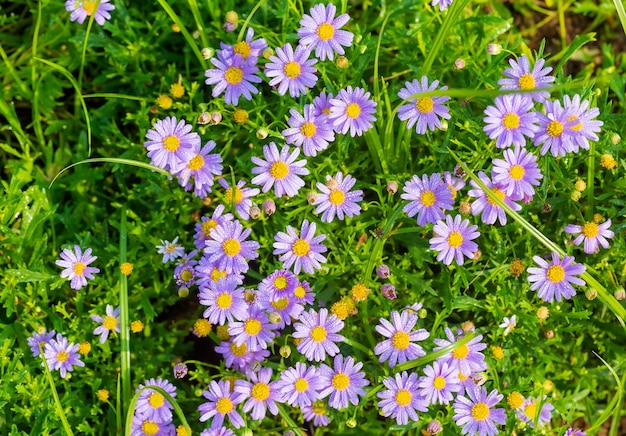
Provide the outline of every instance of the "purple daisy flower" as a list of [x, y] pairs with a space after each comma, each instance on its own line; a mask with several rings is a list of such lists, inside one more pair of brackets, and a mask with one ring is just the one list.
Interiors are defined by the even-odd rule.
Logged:
[[131, 436], [170, 436], [176, 432], [174, 425], [170, 422], [159, 423], [149, 419], [134, 415], [132, 419]]
[[325, 402], [322, 400], [318, 400], [307, 406], [301, 406], [301, 411], [305, 420], [309, 422], [313, 420], [313, 425], [316, 427], [320, 427], [327, 426], [330, 421], [327, 408]]
[[425, 401], [432, 405], [439, 404], [443, 405], [448, 404], [453, 400], [453, 393], [458, 393], [461, 389], [461, 383], [458, 376], [459, 372], [457, 367], [453, 366], [449, 366], [446, 362], [440, 362], [436, 361], [424, 368], [424, 376], [419, 379], [418, 385], [420, 389], [419, 394], [424, 397]]
[[267, 47], [267, 43], [264, 38], [261, 38], [254, 40], [254, 30], [252, 27], [248, 27], [245, 40], [238, 42], [233, 46], [221, 42], [220, 47], [222, 50], [228, 52], [229, 57], [238, 54], [241, 56], [245, 63], [254, 65]]
[[96, 0], [67, 0], [65, 3], [65, 7], [68, 12], [71, 12], [70, 19], [71, 22], [76, 21], [80, 24], [83, 24], [86, 18], [95, 14], [94, 20], [102, 27], [107, 19], [108, 21], [111, 17], [109, 12], [115, 9], [114, 5], [109, 3], [110, 0], [101, 0], [99, 4]]
[[224, 357], [225, 365], [228, 368], [233, 367], [243, 373], [251, 369], [255, 365], [257, 365], [270, 356], [270, 351], [265, 349], [254, 351], [249, 350], [245, 342], [239, 346], [232, 341], [222, 341], [219, 345], [215, 347], [215, 351]]
[[586, 436], [586, 432], [583, 431], [578, 429], [568, 428], [564, 434], [563, 436]]
[[568, 299], [575, 295], [575, 291], [572, 284], [584, 286], [586, 281], [576, 276], [585, 272], [586, 266], [579, 264], [574, 264], [575, 257], [565, 255], [561, 261], [558, 253], [552, 252], [552, 261], [548, 262], [539, 256], [533, 256], [533, 259], [540, 267], [528, 267], [528, 281], [532, 284], [530, 290], [538, 290], [538, 297], [547, 302], [551, 302], [556, 298], [556, 302], [560, 302], [562, 298]]
[[283, 269], [291, 269], [292, 265], [295, 274], [299, 274], [301, 270], [313, 275], [315, 269], [321, 269], [321, 263], [326, 263], [326, 257], [321, 254], [327, 251], [327, 247], [320, 243], [327, 237], [323, 234], [315, 237], [316, 223], [304, 220], [301, 229], [299, 237], [296, 229], [289, 225], [285, 228], [287, 233], [282, 232], [278, 232], [275, 237], [274, 248], [273, 255], [282, 255], [278, 258], [283, 264]]
[[266, 160], [254, 156], [250, 159], [257, 166], [252, 169], [252, 173], [257, 175], [251, 182], [262, 187], [262, 192], [266, 192], [274, 186], [274, 192], [277, 197], [285, 195], [289, 197], [294, 197], [305, 184], [299, 175], [308, 175], [309, 171], [305, 166], [307, 162], [305, 159], [297, 161], [296, 160], [300, 153], [300, 149], [295, 147], [290, 154], [289, 146], [285, 144], [279, 154], [278, 148], [273, 141], [268, 144], [263, 146], [263, 153]]
[[165, 263], [172, 261], [184, 255], [184, 247], [180, 244], [178, 244], [178, 236], [171, 242], [164, 240], [160, 240], [161, 244], [156, 246], [158, 254], [163, 254], [162, 262]]
[[387, 389], [380, 392], [376, 395], [382, 400], [377, 403], [383, 416], [395, 418], [398, 425], [404, 425], [408, 424], [409, 420], [418, 421], [419, 417], [416, 411], [427, 412], [428, 403], [419, 395], [417, 374], [413, 373], [409, 375], [405, 370], [400, 374], [395, 374], [395, 379], [392, 375], [383, 380], [383, 384]]
[[243, 406], [243, 412], [246, 413], [252, 409], [251, 418], [255, 420], [261, 420], [265, 418], [268, 408], [272, 415], [276, 416], [278, 412], [277, 402], [282, 402], [281, 396], [278, 390], [278, 381], [271, 382], [272, 368], [261, 368], [258, 372], [248, 371], [247, 376], [251, 381], [241, 380], [236, 380], [234, 390], [242, 395], [247, 399]]
[[496, 147], [501, 148], [506, 148], [512, 145], [523, 148], [526, 144], [526, 137], [532, 139], [538, 130], [536, 113], [532, 110], [534, 105], [532, 100], [521, 94], [511, 94], [499, 96], [495, 98], [495, 106], [488, 106], [484, 112], [487, 116], [483, 120], [486, 125], [483, 129], [489, 136], [490, 139], [496, 139]]
[[539, 403], [538, 399], [532, 398], [527, 398], [522, 406], [517, 411], [517, 417], [528, 424], [530, 428], [535, 428], [535, 419], [539, 427], [542, 427], [550, 422], [552, 413], [554, 407], [551, 403], [545, 402], [541, 405], [541, 410], [537, 410]]
[[447, 7], [451, 5], [453, 0], [432, 0], [431, 5], [432, 6], [438, 6], [441, 12], [442, 11], [443, 11], [448, 8]]
[[459, 191], [467, 185], [463, 179], [455, 177], [451, 172], [445, 171], [443, 174], [443, 179], [445, 184], [446, 184], [452, 195], [453, 200], [456, 199], [458, 191]]
[[288, 121], [290, 128], [286, 129], [281, 132], [285, 139], [287, 144], [293, 144], [297, 147], [301, 147], [305, 156], [316, 156], [318, 152], [325, 150], [331, 142], [335, 140], [334, 132], [328, 121], [327, 114], [315, 115], [316, 109], [313, 105], [308, 104], [303, 107], [303, 116], [296, 109], [290, 109], [291, 116]]
[[156, 379], [152, 378], [145, 381], [145, 386], [148, 386], [144, 390], [144, 385], [140, 384], [136, 392], [141, 391], [138, 398], [135, 409], [135, 414], [143, 419], [147, 419], [157, 423], [169, 423], [172, 419], [172, 411], [173, 407], [167, 399], [159, 392], [148, 387], [153, 385], [161, 388], [174, 398], [176, 397], [176, 387], [167, 380], [160, 378]]
[[589, 109], [590, 102], [587, 100], [581, 100], [581, 96], [576, 93], [572, 99], [568, 94], [563, 97], [564, 106], [564, 110], [572, 112], [568, 121], [573, 121], [573, 125], [570, 126], [567, 132], [572, 138], [573, 152], [578, 152], [578, 146], [588, 151], [589, 147], [589, 140], [598, 141], [599, 139], [596, 133], [600, 132], [603, 122], [599, 120], [593, 120], [601, 113], [597, 107]]
[[273, 330], [275, 330], [277, 326], [269, 322], [268, 315], [262, 309], [255, 305], [249, 307], [247, 314], [241, 321], [236, 321], [230, 322], [228, 332], [231, 336], [234, 343], [240, 347], [244, 342], [250, 351], [256, 351], [260, 349], [267, 349], [272, 342], [276, 334]]
[[196, 285], [196, 266], [198, 265], [198, 261], [194, 259], [198, 251], [193, 249], [189, 254], [185, 254], [178, 260], [177, 265], [174, 271], [174, 279], [176, 280], [176, 284], [179, 290], [182, 288], [188, 288], [191, 286]]
[[103, 344], [107, 340], [108, 336], [111, 331], [118, 333], [120, 332], [120, 321], [119, 323], [120, 305], [116, 309], [111, 305], [107, 304], [106, 309], [106, 314], [104, 317], [97, 315], [91, 315], [91, 319], [97, 323], [101, 323], [93, 332], [94, 335], [100, 335], [100, 343]]
[[246, 62], [243, 57], [239, 54], [230, 55], [228, 51], [221, 50], [217, 52], [217, 58], [212, 58], [211, 63], [217, 68], [206, 70], [205, 75], [207, 78], [205, 82], [208, 85], [216, 85], [211, 92], [214, 98], [225, 92], [224, 100], [226, 104], [238, 105], [239, 98], [242, 94], [246, 100], [252, 100], [252, 94], [256, 94], [260, 91], [251, 83], [259, 83], [263, 80], [256, 75], [258, 68], [252, 63]]
[[445, 215], [445, 222], [439, 219], [433, 228], [434, 237], [429, 240], [431, 249], [437, 251], [437, 260], [442, 262], [446, 265], [450, 265], [454, 258], [459, 266], [464, 263], [464, 256], [472, 258], [479, 245], [471, 241], [481, 235], [476, 225], [470, 225], [469, 220], [463, 219], [459, 214], [453, 218], [449, 215]]
[[574, 115], [574, 107], [570, 107], [566, 109], [562, 108], [559, 100], [552, 101], [546, 100], [544, 103], [546, 114], [539, 112], [537, 113], [539, 129], [535, 134], [533, 141], [537, 147], [543, 144], [540, 153], [543, 157], [549, 150], [554, 157], [561, 156], [565, 156], [567, 152], [574, 151], [574, 144], [572, 134], [572, 127], [578, 124]]
[[315, 301], [315, 292], [312, 291], [311, 287], [307, 281], [300, 281], [294, 290], [293, 294], [296, 302], [301, 304], [312, 305]]
[[321, 92], [318, 96], [314, 98], [312, 103], [313, 109], [313, 116], [318, 117], [325, 115], [330, 115], [331, 111], [331, 105], [332, 107], [331, 101], [335, 97], [330, 93]]
[[495, 389], [488, 394], [486, 388], [475, 386], [474, 388], [468, 389], [466, 393], [469, 398], [458, 395], [453, 406], [455, 414], [453, 418], [458, 426], [462, 428], [462, 434], [486, 436], [494, 436], [499, 433], [496, 424], [505, 425], [506, 417], [504, 408], [494, 408], [494, 406], [502, 400], [503, 395], [498, 393]]
[[[213, 140], [209, 140], [201, 149], [199, 143], [192, 148], [194, 155], [185, 166], [181, 168], [177, 175], [179, 179], [179, 184], [184, 187], [186, 191], [194, 190], [194, 196], [202, 198], [211, 193], [211, 187], [214, 183], [214, 176], [218, 176], [222, 174], [223, 167], [222, 164], [222, 159], [219, 153], [208, 154], [215, 148], [216, 144]], [[193, 177], [193, 181], [189, 180]]]
[[[459, 379], [464, 380], [463, 376], [466, 378], [473, 373], [483, 371], [487, 369], [485, 361], [485, 357], [481, 351], [486, 348], [486, 344], [482, 343], [482, 335], [477, 335], [464, 345], [458, 346], [453, 350], [437, 359], [441, 363], [446, 363], [450, 366], [459, 370]], [[444, 328], [447, 339], [434, 339], [434, 343], [438, 346], [433, 349], [433, 352], [455, 343], [462, 338], [462, 336], [456, 337], [450, 328]]]
[[268, 299], [280, 298], [284, 296], [292, 296], [295, 289], [298, 284], [298, 279], [294, 274], [286, 270], [276, 270], [271, 274], [259, 283], [258, 288], [259, 293], [268, 295]]
[[235, 220], [233, 221], [227, 221], [211, 230], [211, 239], [206, 241], [204, 252], [209, 258], [209, 262], [221, 270], [225, 270], [229, 274], [245, 273], [248, 269], [248, 265], [247, 260], [257, 259], [258, 253], [254, 250], [258, 250], [260, 246], [258, 242], [254, 241], [246, 241], [251, 232], [251, 229], [244, 229], [239, 221]]
[[31, 351], [34, 357], [40, 356], [40, 345], [43, 349], [47, 343], [54, 337], [56, 333], [54, 329], [49, 332], [46, 332], [45, 328], [42, 328], [38, 331], [33, 333], [27, 340], [28, 345], [31, 347]]
[[[439, 80], [434, 80], [429, 87], [427, 76], [422, 76], [421, 83], [416, 78], [411, 82], [406, 82], [405, 87], [400, 90], [398, 96], [409, 103], [398, 108], [398, 118], [401, 120], [408, 120], [406, 126], [409, 130], [416, 124], [416, 133], [421, 134], [425, 134], [427, 129], [433, 131], [437, 128], [441, 128], [441, 122], [440, 118], [450, 119], [449, 109], [442, 105], [451, 98], [447, 96], [431, 97], [415, 97], [415, 94], [432, 91], [436, 90], [439, 84]], [[448, 86], [442, 86], [439, 90], [446, 90]]]
[[505, 329], [504, 333], [505, 337], [507, 335], [516, 327], [517, 323], [516, 315], [512, 315], [509, 319], [509, 317], [505, 317], [504, 316], [503, 321], [499, 326], [500, 328], [504, 328]]
[[[261, 192], [258, 188], [244, 188], [246, 183], [244, 180], [240, 180], [235, 187], [235, 194], [234, 196], [235, 208], [241, 219], [248, 220], [250, 217], [249, 213], [252, 206], [252, 202], [251, 198]], [[225, 179], [226, 178], [222, 178], [217, 181], [225, 190], [224, 197], [227, 205], [231, 205], [233, 201], [233, 190]]]
[[354, 359], [350, 356], [345, 358], [339, 353], [334, 359], [334, 364], [332, 368], [326, 364], [322, 364], [318, 371], [320, 377], [323, 381], [325, 388], [321, 390], [320, 397], [324, 398], [330, 395], [329, 402], [329, 406], [338, 409], [343, 409], [349, 407], [349, 403], [356, 406], [359, 402], [359, 396], [365, 396], [366, 394], [362, 387], [369, 385], [369, 381], [365, 379], [365, 373], [359, 370], [364, 366], [362, 362], [355, 363]]
[[315, 48], [315, 55], [323, 62], [326, 58], [333, 60], [335, 52], [340, 55], [346, 54], [342, 46], [349, 47], [352, 43], [354, 35], [350, 32], [339, 29], [346, 24], [350, 18], [348, 14], [343, 14], [335, 18], [336, 8], [333, 4], [317, 4], [310, 9], [310, 15], [304, 14], [299, 23], [302, 27], [298, 29], [297, 34], [300, 39], [299, 44], [307, 47], [311, 50]]
[[191, 132], [192, 128], [192, 124], [188, 124], [183, 120], [177, 121], [176, 117], [166, 117], [165, 119], [157, 121], [154, 125], [154, 129], [148, 130], [145, 136], [149, 140], [143, 143], [148, 152], [147, 155], [151, 160], [151, 164], [169, 171], [173, 174], [178, 173], [195, 155], [193, 150], [201, 145], [201, 137], [195, 132]]
[[501, 85], [501, 89], [510, 90], [530, 90], [537, 89], [536, 92], [522, 94], [526, 97], [530, 98], [538, 102], [544, 102], [550, 95], [547, 89], [549, 89], [549, 84], [555, 81], [554, 77], [549, 75], [553, 68], [549, 67], [543, 68], [545, 63], [545, 59], [538, 59], [531, 71], [529, 60], [524, 54], [518, 60], [510, 59], [509, 64], [513, 68], [505, 69], [503, 73], [507, 77], [499, 80], [497, 84]]
[[74, 245], [74, 250], [63, 249], [60, 254], [61, 260], [56, 260], [55, 264], [64, 268], [61, 274], [61, 278], [68, 278], [72, 289], [78, 290], [87, 285], [87, 279], [93, 279], [95, 274], [101, 272], [98, 268], [87, 266], [97, 259], [96, 255], [91, 257], [92, 249], [88, 247], [83, 254], [79, 245]]
[[316, 185], [321, 192], [312, 204], [318, 206], [315, 210], [315, 214], [323, 213], [321, 220], [324, 222], [332, 222], [335, 216], [340, 220], [344, 220], [344, 214], [349, 217], [360, 214], [361, 208], [357, 203], [363, 200], [363, 190], [358, 190], [350, 191], [357, 181], [351, 176], [347, 174], [344, 179], [342, 172], [339, 172], [333, 177], [326, 175], [326, 184], [318, 182]]
[[317, 59], [309, 59], [311, 51], [302, 45], [297, 45], [295, 53], [290, 43], [286, 43], [282, 48], [276, 48], [276, 56], [269, 56], [270, 62], [265, 65], [265, 73], [267, 77], [271, 79], [269, 83], [270, 86], [278, 85], [278, 91], [280, 95], [285, 95], [288, 89], [290, 96], [294, 98], [306, 93], [308, 88], [312, 88], [315, 84], [318, 78], [315, 74], [317, 70], [313, 65], [317, 63]]
[[321, 361], [325, 359], [326, 355], [334, 356], [340, 351], [335, 343], [344, 341], [344, 336], [337, 334], [344, 326], [344, 322], [332, 313], [329, 317], [328, 309], [322, 308], [319, 313], [312, 309], [301, 314], [298, 322], [294, 324], [294, 330], [293, 337], [302, 339], [297, 346], [297, 350], [309, 360]]
[[72, 343], [68, 343], [68, 340], [59, 333], [57, 333], [56, 338], [50, 339], [46, 344], [44, 348], [44, 356], [50, 371], [59, 369], [61, 378], [65, 378], [67, 372], [72, 372], [75, 366], [84, 367], [85, 365], [80, 359], [79, 353], [77, 352], [79, 345]]
[[415, 174], [411, 180], [406, 182], [403, 188], [404, 193], [401, 194], [401, 198], [410, 202], [403, 209], [411, 218], [417, 214], [417, 225], [424, 226], [428, 223], [435, 223], [439, 220], [444, 218], [444, 214], [443, 210], [452, 210], [455, 202], [451, 191], [443, 181], [439, 173], [435, 173], [430, 176], [423, 174], [421, 179]]
[[231, 221], [235, 217], [230, 213], [224, 214], [225, 206], [221, 204], [219, 204], [214, 211], [211, 217], [207, 216], [203, 216], [200, 222], [195, 224], [195, 228], [196, 232], [194, 236], [194, 244], [199, 249], [204, 249], [206, 239], [210, 239], [210, 231], [219, 225], [222, 225], [224, 221]]
[[575, 245], [579, 245], [584, 242], [584, 252], [588, 254], [593, 254], [599, 251], [599, 245], [607, 249], [610, 243], [606, 240], [614, 237], [614, 232], [608, 229], [611, 225], [611, 220], [609, 219], [600, 225], [593, 222], [586, 222], [583, 226], [570, 224], [565, 226], [564, 231], [569, 234], [578, 235], [573, 241]]
[[224, 325], [226, 321], [231, 322], [244, 319], [247, 315], [248, 307], [244, 299], [244, 292], [243, 288], [238, 286], [242, 283], [235, 277], [228, 276], [217, 282], [214, 286], [201, 288], [198, 296], [200, 304], [208, 307], [203, 313], [203, 317], [207, 319], [212, 324]]
[[418, 314], [410, 310], [405, 310], [400, 313], [396, 311], [391, 312], [391, 322], [383, 318], [379, 319], [379, 324], [375, 327], [376, 331], [388, 339], [383, 340], [376, 345], [374, 351], [375, 355], [380, 355], [379, 362], [383, 362], [389, 359], [389, 366], [394, 367], [397, 363], [401, 363], [424, 356], [426, 353], [421, 346], [414, 343], [414, 342], [426, 340], [430, 335], [428, 331], [424, 329], [413, 330], [418, 320]]
[[537, 157], [520, 146], [513, 149], [504, 150], [504, 159], [494, 159], [493, 164], [492, 173], [493, 181], [496, 185], [501, 186], [507, 196], [513, 200], [520, 200], [524, 198], [532, 198], [535, 192], [534, 186], [538, 186], [543, 177], [537, 163]]
[[212, 380], [207, 390], [203, 391], [203, 396], [209, 401], [202, 404], [197, 408], [201, 414], [199, 421], [204, 422], [212, 418], [210, 429], [221, 428], [225, 417], [228, 417], [233, 427], [238, 428], [244, 426], [244, 421], [240, 414], [236, 411], [236, 405], [242, 402], [246, 397], [238, 392], [230, 392], [230, 381], [218, 381]]
[[494, 224], [497, 218], [501, 225], [505, 225], [507, 221], [506, 211], [494, 201], [492, 196], [496, 196], [515, 211], [521, 210], [521, 206], [513, 202], [510, 196], [507, 195], [503, 187], [499, 184], [493, 183], [487, 175], [480, 171], [477, 175], [485, 185], [492, 191], [488, 194], [484, 191], [471, 179], [470, 184], [476, 189], [468, 190], [468, 196], [477, 198], [471, 205], [471, 211], [474, 216], [481, 214], [481, 221], [486, 224]]
[[323, 381], [319, 376], [317, 369], [313, 366], [307, 367], [305, 363], [297, 362], [294, 368], [288, 368], [281, 373], [280, 379], [277, 385], [284, 401], [288, 404], [293, 406], [298, 405], [302, 407], [310, 405], [315, 401], [320, 399], [320, 392], [324, 387]]
[[366, 131], [370, 129], [376, 120], [375, 116], [377, 103], [370, 99], [370, 93], [361, 88], [357, 87], [353, 89], [351, 85], [344, 89], [340, 90], [337, 97], [330, 100], [331, 105], [329, 119], [329, 123], [332, 123], [334, 130], [338, 133], [346, 134], [350, 130], [350, 137], [360, 136]]

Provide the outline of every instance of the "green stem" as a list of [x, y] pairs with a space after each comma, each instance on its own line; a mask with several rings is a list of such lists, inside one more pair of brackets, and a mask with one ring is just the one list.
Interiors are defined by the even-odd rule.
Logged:
[[257, 3], [253, 8], [242, 26], [238, 35], [237, 41], [239, 42], [243, 40], [244, 38], [245, 29], [246, 29], [251, 19], [256, 12], [265, 1], [266, 0], [261, 0], [257, 2]]
[[[120, 290], [119, 294], [120, 308], [120, 329], [121, 351], [121, 373], [122, 395], [122, 407], [128, 407], [130, 402], [131, 393], [130, 384], [131, 380], [130, 367], [130, 340], [128, 298], [128, 285], [127, 276], [123, 274], [120, 269], [119, 275], [120, 281]], [[125, 205], [121, 210], [119, 256], [119, 265], [123, 264], [126, 260], [127, 252], [127, 218]], [[120, 415], [124, 416], [124, 411], [122, 410]]]
[[73, 433], [70, 427], [62, 407], [55, 385], [54, 380], [51, 373], [46, 359], [44, 356], [44, 352], [43, 347], [39, 344], [40, 354], [43, 361], [45, 370], [46, 377], [50, 386], [52, 393], [55, 405], [55, 407], [60, 418], [64, 429], [67, 435], [73, 436]]
[[[79, 96], [82, 96], [82, 83], [83, 79], [86, 54], [90, 32], [92, 28], [95, 16], [95, 14], [91, 14], [88, 23], [82, 49], [80, 66], [79, 67], [79, 72], [77, 81], [78, 87], [77, 93], [75, 99], [75, 116], [79, 116], [78, 115], [80, 104], [80, 100]], [[100, 4], [101, 0], [97, 0], [93, 10], [96, 12]]]

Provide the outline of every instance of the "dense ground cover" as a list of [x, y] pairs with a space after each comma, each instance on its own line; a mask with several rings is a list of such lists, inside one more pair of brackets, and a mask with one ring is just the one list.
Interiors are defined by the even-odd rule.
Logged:
[[620, 2], [447, 1], [362, 1], [326, 3], [291, 1], [190, 1], [113, 2], [16, 2], [0, 10], [0, 135], [3, 194], [0, 198], [0, 346], [0, 428], [3, 434], [146, 434], [326, 434], [585, 434], [623, 434], [625, 308], [624, 183], [624, 12]]

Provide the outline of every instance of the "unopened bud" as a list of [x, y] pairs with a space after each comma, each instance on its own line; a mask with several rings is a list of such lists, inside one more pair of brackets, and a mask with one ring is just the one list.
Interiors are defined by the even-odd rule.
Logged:
[[289, 358], [291, 354], [291, 347], [287, 345], [283, 345], [285, 346], [280, 347], [279, 352], [280, 355], [284, 358]]
[[261, 211], [259, 207], [255, 205], [250, 208], [249, 214], [252, 219], [258, 219], [261, 215]]
[[592, 300], [596, 299], [598, 295], [598, 291], [595, 289], [591, 288], [587, 290], [586, 289], [585, 295], [588, 300]]
[[465, 66], [466, 65], [464, 60], [460, 58], [459, 58], [455, 60], [454, 65], [455, 68], [460, 70], [461, 68], [462, 70]]
[[626, 299], [626, 292], [624, 288], [625, 287], [621, 287], [616, 290], [614, 295], [617, 300], [620, 301]]
[[275, 324], [280, 324], [282, 320], [282, 318], [278, 313], [274, 312], [270, 312], [268, 316], [268, 319], [270, 323]]
[[183, 286], [184, 287], [179, 288], [178, 290], [178, 294], [180, 298], [186, 298], [189, 294], [189, 290], [188, 288]]
[[390, 271], [389, 267], [383, 264], [376, 267], [376, 273], [380, 278], [385, 279], [389, 278], [390, 276]]
[[218, 124], [222, 121], [222, 114], [219, 112], [212, 112], [211, 115], [211, 124], [217, 125]]
[[344, 69], [348, 68], [349, 67], [349, 63], [348, 59], [344, 56], [339, 56], [336, 61], [336, 64], [339, 68]]
[[208, 60], [212, 58], [215, 54], [215, 50], [211, 48], [206, 48], [206, 47], [202, 49], [201, 52], [203, 59]]
[[313, 192], [310, 192], [307, 196], [307, 200], [309, 204], [313, 205], [315, 202], [317, 198], [317, 193]]
[[553, 330], [547, 330], [545, 334], [545, 335], [547, 339], [551, 339], [554, 338], [555, 334]]
[[545, 380], [543, 384], [543, 388], [545, 392], [550, 392], [554, 390], [554, 383], [550, 380]]
[[346, 421], [346, 426], [349, 428], [355, 428], [357, 424], [357, 423], [356, 419], [352, 418], [351, 418]]
[[610, 139], [612, 144], [615, 145], [619, 144], [620, 140], [621, 142], [621, 137], [620, 135], [616, 133], [612, 133]]
[[232, 10], [227, 12], [226, 11], [225, 20], [227, 23], [236, 24], [238, 20], [238, 13]]
[[393, 300], [397, 298], [397, 297], [394, 286], [388, 283], [384, 284], [381, 288], [381, 292], [384, 297], [390, 300]]
[[576, 191], [572, 191], [570, 196], [571, 200], [576, 202], [579, 201], [582, 195], [580, 191], [574, 190]]
[[205, 125], [211, 122], [211, 115], [207, 112], [203, 112], [198, 116], [197, 123], [197, 124], [201, 125]]
[[427, 431], [429, 435], [433, 436], [442, 432], [443, 428], [441, 423], [436, 420], [434, 420], [428, 423], [426, 431]]
[[238, 25], [231, 23], [227, 22], [223, 24], [223, 29], [227, 32], [232, 32], [236, 30], [237, 26]]
[[388, 183], [387, 181], [386, 189], [389, 194], [393, 195], [397, 192], [398, 188], [398, 183], [395, 181], [389, 181]]
[[424, 319], [427, 317], [427, 313], [428, 314], [426, 309], [423, 308], [419, 310], [418, 313], [419, 318]]
[[269, 216], [276, 212], [276, 206], [275, 202], [271, 199], [268, 199], [263, 202], [263, 209], [266, 215]]
[[268, 137], [269, 132], [267, 128], [261, 127], [263, 128], [259, 128], [256, 132], [256, 136], [258, 138], [256, 139], [263, 140]]
[[461, 327], [462, 331], [467, 333], [468, 332], [473, 331], [475, 330], [475, 326], [472, 321], [467, 320], [469, 321], [464, 321], [461, 325]]
[[487, 51], [489, 55], [496, 55], [500, 54], [502, 50], [502, 46], [500, 44], [490, 43], [492, 44], [488, 44], [488, 46]]
[[267, 59], [275, 54], [273, 49], [268, 47], [269, 48], [265, 48], [262, 54], [263, 58]]

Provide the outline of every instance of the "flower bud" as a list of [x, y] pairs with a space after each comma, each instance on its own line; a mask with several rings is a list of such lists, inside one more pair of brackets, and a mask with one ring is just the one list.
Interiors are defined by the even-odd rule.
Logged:
[[223, 29], [227, 32], [232, 32], [236, 30], [237, 26], [238, 25], [231, 23], [227, 22], [223, 24]]
[[288, 345], [283, 345], [285, 346], [281, 346], [279, 350], [279, 354], [284, 358], [289, 358], [291, 354], [291, 347]]
[[443, 428], [441, 423], [437, 420], [433, 420], [428, 423], [426, 430], [429, 435], [433, 436], [437, 434], [442, 432]]
[[614, 297], [619, 301], [626, 299], [626, 292], [624, 288], [620, 286], [615, 292]]
[[267, 128], [261, 127], [256, 131], [256, 135], [257, 139], [262, 140], [263, 140], [268, 137], [269, 132]]
[[576, 191], [572, 191], [570, 196], [571, 200], [576, 202], [579, 201], [582, 195], [580, 191], [574, 190]]
[[345, 69], [349, 67], [349, 63], [348, 59], [344, 56], [339, 56], [336, 61], [336, 65], [341, 69]]
[[307, 200], [309, 204], [313, 205], [317, 198], [317, 193], [315, 192], [310, 192], [307, 196]]
[[352, 418], [351, 418], [346, 421], [346, 426], [349, 428], [355, 428], [357, 424], [357, 423], [356, 419]]
[[278, 313], [274, 312], [270, 312], [268, 316], [268, 319], [271, 324], [280, 324], [282, 320], [282, 318]]
[[428, 313], [426, 309], [423, 308], [418, 311], [418, 317], [421, 319], [425, 319], [427, 317]]
[[238, 15], [236, 11], [231, 10], [231, 11], [226, 12], [225, 19], [225, 20], [227, 23], [236, 24], [238, 20]]
[[502, 45], [493, 43], [489, 44], [488, 43], [487, 51], [489, 55], [497, 55], [501, 53], [502, 49]]
[[261, 211], [259, 207], [255, 205], [250, 208], [249, 214], [252, 219], [257, 219], [260, 217], [261, 213]]
[[222, 119], [222, 114], [219, 112], [212, 112], [211, 115], [211, 124], [216, 125], [220, 123]]
[[454, 67], [459, 70], [465, 68], [465, 64], [466, 65], [464, 60], [460, 58], [457, 58], [454, 63]]
[[466, 333], [475, 330], [475, 326], [474, 323], [468, 320], [462, 323], [461, 326], [462, 331]]
[[545, 380], [542, 386], [545, 392], [549, 392], [553, 391], [554, 387], [554, 383], [550, 380]]
[[579, 178], [575, 183], [575, 188], [576, 190], [581, 192], [585, 190], [586, 188], [586, 184], [583, 180]]
[[382, 264], [376, 267], [376, 273], [379, 278], [386, 279], [390, 277], [390, 271], [389, 267], [383, 264]]
[[265, 48], [262, 54], [263, 58], [267, 59], [275, 54], [273, 49], [268, 47], [269, 48]]
[[210, 123], [211, 121], [211, 115], [207, 112], [204, 112], [200, 113], [197, 120], [197, 124], [201, 125], [205, 125]]
[[397, 298], [397, 297], [394, 286], [388, 283], [384, 284], [381, 288], [381, 292], [384, 297], [390, 300], [393, 300]]
[[202, 49], [201, 52], [203, 59], [208, 60], [212, 58], [215, 54], [215, 50], [211, 48], [206, 48], [206, 47]]
[[389, 181], [388, 183], [387, 181], [386, 189], [388, 193], [392, 195], [396, 194], [396, 193], [398, 189], [398, 183], [395, 181]]
[[618, 143], [622, 140], [621, 139], [620, 135], [616, 133], [612, 133], [610, 139], [612, 144], [615, 145], [620, 144]]
[[276, 210], [276, 206], [275, 202], [271, 199], [268, 199], [264, 201], [262, 206], [265, 213], [268, 216], [272, 215]]
[[176, 364], [173, 370], [174, 377], [178, 379], [184, 378], [187, 374], [188, 370], [187, 366], [183, 363], [180, 363]]
[[591, 288], [587, 290], [586, 289], [585, 295], [588, 300], [594, 300], [598, 295], [598, 291], [595, 289]]
[[186, 298], [189, 294], [189, 289], [186, 287], [184, 286], [178, 289], [178, 294], [180, 298]]
[[545, 335], [547, 339], [553, 339], [555, 335], [554, 331], [553, 330], [550, 330], [546, 331]]

